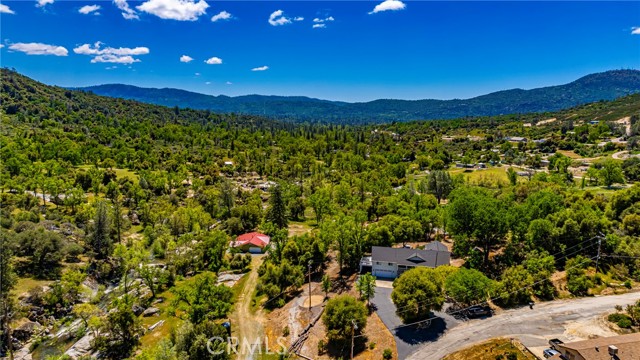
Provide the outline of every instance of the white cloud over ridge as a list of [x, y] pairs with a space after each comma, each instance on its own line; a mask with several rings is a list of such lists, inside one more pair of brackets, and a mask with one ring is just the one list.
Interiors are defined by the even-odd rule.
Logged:
[[217, 57], [212, 57], [206, 60], [205, 59], [205, 63], [211, 65], [217, 65], [222, 64], [223, 60]]
[[135, 8], [141, 11], [155, 15], [163, 19], [166, 19], [182, 21], [194, 21], [198, 19], [198, 17], [205, 14], [206, 10], [209, 6], [206, 1], [202, 0], [196, 2], [193, 0], [148, 0]]
[[136, 56], [149, 54], [150, 50], [146, 47], [124, 48], [123, 47], [117, 48], [110, 47], [102, 48], [102, 43], [97, 41], [94, 45], [86, 44], [81, 45], [73, 49], [74, 53], [82, 55], [86, 55], [93, 56], [91, 63], [109, 63], [130, 64], [142, 61], [132, 56]]
[[402, 1], [398, 0], [386, 0], [381, 3], [375, 6], [375, 8], [368, 14], [372, 14], [387, 11], [395, 11], [402, 10], [406, 8], [406, 6]]
[[8, 6], [4, 4], [0, 4], [0, 13], [11, 14], [15, 14], [15, 12], [8, 7]]
[[257, 68], [252, 68], [251, 71], [265, 71], [269, 69], [269, 67], [265, 65], [266, 66], [255, 67]]
[[213, 16], [211, 19], [212, 22], [215, 22], [223, 20], [228, 20], [232, 18], [232, 15], [226, 11], [221, 11], [221, 12]]
[[194, 60], [193, 58], [187, 55], [182, 55], [180, 58], [180, 62], [187, 63], [188, 63]]
[[95, 5], [86, 5], [82, 7], [77, 11], [80, 13], [86, 15], [92, 13], [96, 14], [94, 15], [99, 15], [99, 12], [96, 12], [101, 9], [101, 5], [97, 5], [93, 4]]
[[68, 56], [68, 50], [61, 46], [52, 45], [40, 43], [14, 43], [9, 46], [10, 50], [22, 52], [28, 55], [45, 55], [64, 56]]
[[126, 19], [128, 20], [139, 19], [139, 17], [136, 12], [136, 11], [130, 8], [128, 2], [127, 4], [127, 0], [113, 0], [114, 4], [122, 11], [122, 16]]

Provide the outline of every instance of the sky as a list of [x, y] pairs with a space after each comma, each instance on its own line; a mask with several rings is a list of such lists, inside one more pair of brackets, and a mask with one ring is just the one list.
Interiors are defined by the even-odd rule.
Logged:
[[567, 83], [587, 74], [614, 69], [640, 69], [640, 2], [472, 1], [300, 1], [122, 0], [108, 1], [23, 0], [0, 2], [0, 63], [44, 83], [70, 87], [114, 83], [122, 83], [148, 87], [171, 87], [215, 95], [301, 95], [331, 100], [366, 101], [381, 98], [410, 99], [438, 99], [467, 98], [509, 88], [530, 88]]

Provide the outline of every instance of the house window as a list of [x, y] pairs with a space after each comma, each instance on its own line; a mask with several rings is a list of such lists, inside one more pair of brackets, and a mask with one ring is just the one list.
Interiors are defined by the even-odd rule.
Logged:
[[376, 261], [376, 265], [381, 265], [379, 264], [381, 263]]
[[393, 266], [393, 263], [388, 263], [388, 266]]

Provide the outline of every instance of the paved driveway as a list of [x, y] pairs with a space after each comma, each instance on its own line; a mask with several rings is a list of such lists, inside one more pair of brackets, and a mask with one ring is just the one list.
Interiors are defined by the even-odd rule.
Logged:
[[421, 345], [437, 340], [443, 334], [446, 329], [457, 325], [459, 321], [448, 315], [443, 313], [436, 313], [439, 318], [432, 321], [430, 326], [422, 328], [415, 326], [408, 326], [397, 329], [395, 328], [403, 324], [401, 319], [396, 314], [396, 308], [391, 299], [392, 288], [377, 286], [375, 296], [371, 302], [375, 305], [377, 314], [394, 336], [396, 344], [399, 360], [403, 360], [409, 357], [410, 354], [420, 349]]

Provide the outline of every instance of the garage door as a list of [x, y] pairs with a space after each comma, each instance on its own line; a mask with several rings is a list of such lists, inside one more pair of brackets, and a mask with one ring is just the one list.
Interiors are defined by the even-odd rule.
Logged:
[[258, 247], [250, 247], [249, 250], [250, 253], [262, 253], [262, 249]]

